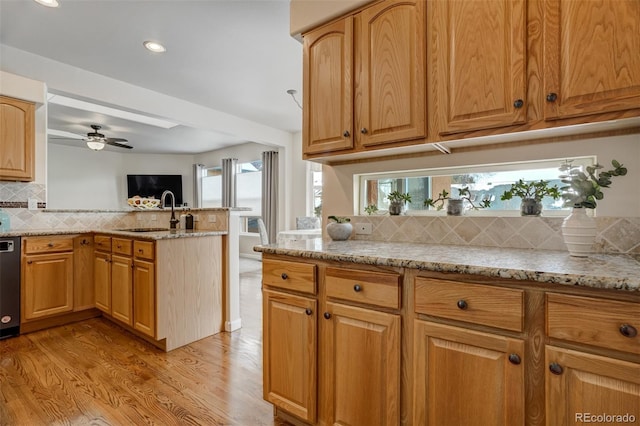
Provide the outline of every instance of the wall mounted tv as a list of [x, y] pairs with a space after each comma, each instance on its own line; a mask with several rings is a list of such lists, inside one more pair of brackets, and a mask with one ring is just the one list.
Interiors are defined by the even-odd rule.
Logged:
[[[142, 197], [154, 197], [159, 200], [165, 190], [170, 190], [175, 196], [175, 205], [183, 205], [182, 180], [182, 175], [149, 175], [127, 175], [128, 198], [138, 195]], [[170, 206], [170, 196], [165, 201], [165, 206]]]

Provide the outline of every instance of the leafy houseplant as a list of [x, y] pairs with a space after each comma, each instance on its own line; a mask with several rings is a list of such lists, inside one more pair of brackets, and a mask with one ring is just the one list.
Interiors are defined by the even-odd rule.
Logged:
[[586, 173], [571, 165], [571, 161], [567, 161], [560, 167], [560, 171], [564, 172], [560, 179], [567, 185], [560, 188], [565, 206], [572, 206], [572, 212], [562, 223], [562, 233], [570, 255], [580, 257], [586, 257], [591, 252], [596, 235], [596, 225], [594, 219], [586, 215], [586, 208], [596, 208], [597, 202], [604, 198], [603, 188], [609, 188], [612, 182], [611, 178], [615, 176], [623, 176], [627, 174], [627, 169], [616, 160], [611, 160], [613, 169], [606, 171], [598, 172], [604, 167], [598, 164], [586, 167]]
[[371, 215], [377, 212], [378, 210], [378, 208], [376, 204], [369, 204], [371, 205], [367, 205], [364, 210], [369, 215]]
[[402, 212], [403, 208], [407, 202], [411, 202], [412, 198], [409, 193], [401, 193], [398, 191], [393, 191], [386, 196], [390, 203], [389, 210], [390, 215], [398, 215]]
[[542, 199], [546, 196], [550, 196], [555, 200], [561, 197], [560, 191], [557, 186], [549, 187], [549, 181], [540, 180], [540, 181], [525, 182], [522, 178], [512, 184], [511, 187], [502, 194], [501, 201], [509, 200], [516, 196], [522, 198], [521, 209], [521, 216], [539, 216], [542, 210]]
[[450, 193], [443, 189], [441, 193], [438, 194], [438, 198], [434, 199], [429, 198], [424, 201], [424, 206], [433, 207], [440, 211], [444, 206], [444, 201], [448, 199], [447, 206], [447, 215], [458, 216], [462, 214], [463, 206], [463, 202], [466, 200], [470, 205], [472, 209], [476, 210], [490, 207], [491, 201], [487, 199], [482, 200], [478, 206], [473, 201], [475, 198], [467, 186], [462, 188], [458, 189], [459, 197], [455, 198], [450, 197]]
[[331, 238], [332, 240], [339, 241], [347, 240], [350, 236], [353, 230], [352, 226], [350, 222], [350, 218], [346, 217], [340, 217], [332, 215], [333, 216], [328, 216], [328, 219], [333, 222], [328, 223], [326, 227], [327, 233]]

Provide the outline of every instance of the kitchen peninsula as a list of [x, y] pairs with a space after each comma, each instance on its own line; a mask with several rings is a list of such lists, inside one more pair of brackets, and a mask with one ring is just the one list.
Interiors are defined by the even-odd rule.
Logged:
[[640, 418], [640, 341], [636, 331], [640, 326], [640, 259], [635, 255], [594, 254], [587, 258], [573, 258], [566, 251], [513, 249], [363, 241], [333, 242], [310, 240], [255, 247], [263, 256], [264, 399], [274, 404], [277, 415], [296, 424], [387, 424], [418, 425], [465, 424], [472, 417], [474, 424], [573, 424], [573, 413], [627, 413]]

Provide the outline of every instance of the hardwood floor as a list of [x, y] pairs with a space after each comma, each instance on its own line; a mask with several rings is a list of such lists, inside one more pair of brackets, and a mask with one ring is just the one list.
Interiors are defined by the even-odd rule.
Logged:
[[0, 425], [132, 425], [145, 424], [168, 425], [275, 425], [272, 406], [262, 400], [262, 381], [260, 264], [242, 260], [241, 277], [241, 313], [244, 327], [235, 333], [221, 333], [167, 353], [162, 352], [107, 320], [98, 318], [19, 336], [0, 341]]

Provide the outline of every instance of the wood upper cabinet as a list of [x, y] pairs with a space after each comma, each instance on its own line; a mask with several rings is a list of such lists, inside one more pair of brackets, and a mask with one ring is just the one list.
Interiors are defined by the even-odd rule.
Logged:
[[[595, 415], [634, 415], [637, 422], [640, 411], [640, 364], [589, 354], [577, 351], [547, 346], [546, 351], [546, 424], [550, 426], [561, 425], [581, 425], [587, 423], [596, 423]], [[635, 423], [628, 420], [614, 420], [610, 422], [598, 422], [598, 424], [612, 423], [611, 424]], [[584, 416], [595, 416], [591, 421]]]
[[546, 0], [544, 26], [544, 87], [547, 100], [545, 107], [545, 119], [566, 118], [598, 113], [640, 108], [640, 32], [637, 27], [640, 20], [640, 1], [629, 0], [574, 1]]
[[0, 96], [0, 180], [25, 181], [34, 181], [35, 135], [34, 127], [35, 123], [35, 105], [31, 102]]
[[151, 337], [156, 337], [156, 309], [155, 262], [136, 259], [133, 262], [133, 327], [137, 330]]
[[356, 52], [355, 122], [356, 144], [364, 147], [394, 142], [422, 138], [426, 137], [426, 60], [425, 1], [386, 0], [365, 9], [356, 17]]
[[[414, 329], [414, 407], [413, 424], [429, 426], [452, 425], [481, 425], [508, 426], [525, 424], [525, 376], [524, 341], [517, 339], [417, 320]], [[562, 423], [546, 423], [556, 425]]]
[[304, 35], [303, 60], [303, 152], [308, 153], [321, 153], [353, 148], [353, 74], [353, 17], [347, 17], [341, 20], [313, 31]]
[[334, 303], [327, 303], [322, 321], [324, 330], [321, 347], [322, 375], [323, 384], [327, 394], [322, 400], [327, 404], [324, 410], [325, 424], [336, 425], [400, 425], [400, 316], [398, 315]]
[[263, 290], [263, 396], [265, 400], [307, 422], [316, 423], [317, 374], [317, 325], [316, 300], [269, 290]]
[[303, 136], [304, 154], [314, 154], [345, 150], [360, 146], [364, 147], [426, 137], [426, 88], [425, 1], [386, 0], [372, 6], [353, 16], [349, 16], [304, 35], [303, 66], [304, 83]]
[[129, 257], [112, 254], [111, 257], [111, 313], [112, 317], [121, 321], [128, 325], [133, 326], [133, 260]]
[[526, 96], [525, 81], [526, 63], [526, 27], [525, 0], [481, 0], [475, 1], [453, 0], [449, 1], [435, 1], [429, 3], [430, 40], [433, 47], [430, 60], [433, 65], [429, 89], [435, 93], [435, 107], [438, 112], [438, 129], [442, 135], [475, 130], [501, 127], [526, 122]]

